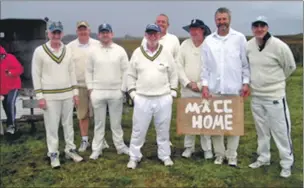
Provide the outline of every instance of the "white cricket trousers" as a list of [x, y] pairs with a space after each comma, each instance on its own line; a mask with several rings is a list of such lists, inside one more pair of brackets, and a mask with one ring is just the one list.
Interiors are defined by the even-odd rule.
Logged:
[[[220, 156], [228, 158], [236, 158], [238, 154], [237, 153], [237, 148], [238, 150], [240, 136], [226, 136], [227, 138], [227, 149], [225, 148], [224, 141], [224, 137], [223, 135], [219, 135], [217, 136], [211, 136], [212, 141], [214, 149], [214, 152], [216, 157]], [[212, 94], [213, 97], [226, 96], [234, 96], [236, 95], [222, 94]]]
[[166, 95], [153, 97], [151, 96], [136, 95], [134, 99], [133, 124], [130, 145], [130, 160], [136, 161], [140, 161], [142, 157], [141, 149], [145, 141], [146, 135], [153, 116], [156, 132], [157, 137], [158, 153], [158, 158], [163, 161], [169, 158], [171, 154], [170, 141], [170, 128], [172, 111], [172, 107], [173, 99], [171, 95]]
[[92, 150], [94, 151], [101, 152], [104, 141], [105, 132], [106, 118], [107, 107], [108, 105], [110, 120], [110, 124], [112, 133], [112, 137], [116, 150], [121, 150], [127, 147], [124, 142], [123, 137], [123, 132], [121, 124], [123, 107], [123, 95], [121, 90], [97, 90], [93, 89], [90, 96], [93, 108], [94, 114], [94, 137], [92, 143]]
[[279, 151], [279, 155], [281, 160], [280, 164], [282, 168], [289, 168], [293, 165], [294, 159], [291, 137], [291, 126], [290, 115], [288, 105], [285, 97], [279, 100], [267, 100], [256, 97], [252, 97], [251, 106], [253, 116], [257, 133], [257, 141], [258, 145], [257, 152], [259, 156], [257, 160], [264, 162], [270, 162], [271, 155], [270, 150], [270, 140], [272, 136], [277, 147]]
[[65, 152], [67, 152], [71, 149], [76, 149], [74, 142], [73, 114], [74, 104], [73, 98], [67, 98], [69, 99], [59, 100], [46, 100], [46, 108], [43, 113], [44, 117], [44, 121], [46, 132], [46, 138], [48, 150], [48, 155], [49, 157], [51, 153], [57, 153], [59, 156], [59, 150], [58, 152], [59, 144], [58, 132], [60, 120], [63, 127], [63, 130], [65, 142]]
[[[200, 135], [200, 141], [201, 147], [203, 151], [212, 151], [212, 147], [211, 136], [207, 135]], [[191, 90], [187, 88], [183, 88], [181, 91], [181, 98], [201, 98], [201, 92], [194, 92]], [[187, 148], [191, 148], [195, 149], [195, 141], [196, 135], [185, 135], [184, 140], [184, 147]]]

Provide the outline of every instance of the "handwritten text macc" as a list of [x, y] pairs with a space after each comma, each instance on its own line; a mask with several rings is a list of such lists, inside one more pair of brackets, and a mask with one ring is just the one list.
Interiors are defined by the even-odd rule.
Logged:
[[[229, 131], [233, 130], [232, 126], [233, 122], [232, 123], [233, 115], [233, 109], [229, 107], [232, 103], [232, 100], [226, 100], [228, 99], [224, 100], [214, 100], [213, 103], [209, 103], [207, 100], [203, 100], [200, 105], [197, 103], [188, 103], [185, 109], [185, 114], [191, 113], [195, 113], [192, 117], [192, 128], [205, 129], [217, 129]], [[213, 108], [210, 107], [210, 105], [213, 105]]]

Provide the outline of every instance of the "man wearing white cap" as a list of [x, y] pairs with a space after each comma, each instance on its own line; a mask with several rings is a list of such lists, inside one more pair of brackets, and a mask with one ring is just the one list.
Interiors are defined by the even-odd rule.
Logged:
[[[217, 30], [207, 37], [204, 42], [202, 48], [202, 73], [201, 77], [203, 89], [202, 93], [202, 97], [207, 98], [221, 96], [241, 96], [245, 97], [249, 96], [249, 79], [250, 75], [249, 71], [249, 67], [246, 55], [246, 45], [247, 41], [245, 36], [241, 33], [235, 30], [230, 27], [231, 17], [231, 13], [229, 9], [223, 7], [218, 9], [215, 14], [215, 19]], [[212, 136], [214, 151], [216, 158], [214, 162], [216, 164], [222, 164], [224, 159], [227, 158], [229, 166], [237, 166], [237, 150], [239, 143], [240, 136], [227, 136], [227, 151], [225, 148], [223, 135], [216, 136]]]
[[286, 98], [286, 80], [296, 69], [296, 64], [292, 52], [286, 43], [268, 33], [268, 24], [267, 19], [263, 16], [259, 16], [252, 24], [252, 30], [254, 37], [247, 43], [247, 54], [251, 69], [251, 83], [250, 83], [252, 94], [251, 107], [255, 123], [258, 139], [257, 137], [258, 145], [257, 152], [259, 156], [256, 162], [249, 165], [252, 168], [258, 168], [264, 165], [270, 165], [270, 160], [271, 156], [270, 149], [270, 140], [272, 136], [279, 151], [281, 161], [280, 164], [282, 168], [280, 176], [286, 178], [291, 175], [291, 168], [294, 162], [293, 150], [291, 136], [291, 126], [290, 115]]
[[131, 58], [128, 73], [128, 91], [134, 102], [133, 120], [133, 124], [130, 145], [130, 159], [127, 165], [128, 168], [135, 169], [142, 157], [141, 148], [145, 141], [146, 134], [153, 116], [154, 120], [157, 137], [158, 151], [158, 158], [163, 162], [165, 166], [170, 166], [174, 164], [170, 157], [171, 151], [169, 137], [170, 139], [170, 126], [172, 110], [173, 97], [177, 95], [176, 91], [178, 83], [178, 78], [173, 57], [170, 52], [165, 49], [159, 42], [161, 29], [155, 24], [150, 24], [146, 26], [145, 35], [147, 43], [142, 45], [135, 50]]
[[106, 117], [106, 109], [109, 108], [110, 123], [113, 141], [118, 154], [129, 154], [129, 149], [125, 144], [123, 138], [123, 131], [121, 125], [123, 106], [123, 95], [126, 90], [126, 73], [128, 65], [128, 57], [126, 51], [120, 46], [113, 42], [113, 35], [112, 27], [108, 24], [103, 24], [98, 27], [100, 43], [97, 47], [92, 50], [86, 68], [86, 75], [85, 73], [86, 84], [89, 91], [94, 111], [94, 120], [95, 124], [94, 131], [94, 136], [92, 144], [92, 153], [90, 157], [91, 159], [96, 160], [102, 154], [103, 142], [105, 133]]
[[[85, 21], [78, 21], [77, 24], [77, 39], [74, 40], [67, 44], [67, 48], [70, 48], [72, 52], [72, 60], [75, 65], [76, 76], [79, 93], [79, 105], [76, 110], [77, 110], [77, 116], [79, 120], [79, 125], [80, 131], [82, 138], [81, 144], [78, 150], [79, 152], [83, 152], [90, 146], [88, 134], [89, 126], [89, 118], [93, 116], [93, 111], [89, 97], [89, 93], [85, 83], [85, 66], [88, 59], [90, 50], [100, 44], [100, 42], [90, 37], [90, 28], [89, 24]], [[109, 147], [106, 141], [104, 141], [103, 147], [107, 148]]]
[[[177, 58], [178, 68], [179, 80], [181, 84], [181, 98], [192, 98], [194, 97], [201, 98], [201, 89], [200, 78], [201, 56], [201, 47], [204, 40], [206, 36], [210, 35], [210, 30], [208, 26], [204, 24], [203, 20], [196, 19], [192, 19], [190, 25], [183, 27], [185, 30], [189, 32], [191, 37], [182, 42], [180, 49], [178, 59]], [[195, 150], [195, 135], [186, 135], [184, 139], [184, 144], [185, 150], [182, 154], [183, 157], [189, 158]], [[209, 159], [213, 158], [211, 138], [207, 135], [201, 135], [200, 140], [201, 146], [204, 152], [205, 159]]]
[[44, 123], [46, 131], [46, 139], [48, 150], [48, 155], [51, 161], [51, 166], [54, 168], [60, 167], [59, 154], [59, 144], [58, 133], [59, 123], [61, 119], [63, 128], [65, 143], [66, 143], [65, 150], [66, 158], [70, 158], [79, 163], [83, 158], [77, 154], [74, 142], [73, 113], [74, 105], [78, 106], [79, 102], [77, 84], [74, 64], [72, 61], [72, 52], [62, 43], [63, 31], [63, 27], [61, 22], [54, 22], [50, 24], [48, 33], [49, 41], [42, 45], [37, 47], [34, 52], [32, 62], [32, 75], [34, 88], [36, 93], [36, 97], [39, 101], [39, 107], [44, 110]]

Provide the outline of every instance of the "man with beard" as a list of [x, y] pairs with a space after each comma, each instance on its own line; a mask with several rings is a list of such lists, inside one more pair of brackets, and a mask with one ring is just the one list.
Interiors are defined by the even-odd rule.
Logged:
[[281, 158], [280, 164], [282, 168], [280, 175], [281, 177], [288, 178], [291, 174], [291, 168], [294, 162], [293, 150], [291, 136], [291, 126], [290, 115], [286, 98], [286, 80], [296, 69], [296, 64], [292, 52], [286, 43], [271, 35], [268, 30], [269, 29], [267, 19], [260, 15], [252, 24], [252, 30], [254, 37], [248, 42], [247, 49], [247, 54], [251, 69], [251, 83], [250, 83], [252, 94], [251, 107], [255, 123], [258, 139], [258, 145], [257, 152], [259, 156], [256, 161], [248, 166], [252, 168], [258, 168], [265, 165], [270, 165], [270, 160], [271, 156], [270, 149], [270, 140], [272, 136], [277, 147]]
[[[85, 21], [79, 21], [77, 24], [77, 29], [76, 31], [78, 38], [70, 42], [67, 46], [67, 48], [70, 48], [72, 52], [72, 60], [75, 65], [76, 76], [79, 93], [79, 105], [76, 110], [77, 110], [77, 116], [79, 120], [79, 124], [80, 132], [82, 139], [81, 144], [78, 150], [80, 152], [84, 152], [90, 146], [88, 134], [89, 124], [89, 120], [93, 115], [93, 111], [89, 97], [89, 93], [85, 83], [85, 64], [89, 57], [89, 53], [92, 49], [100, 44], [99, 41], [94, 39], [90, 37], [90, 28], [89, 24]], [[109, 147], [106, 141], [104, 141], [103, 147], [107, 148]]]
[[170, 157], [171, 153], [170, 142], [170, 125], [171, 121], [173, 97], [177, 95], [176, 91], [178, 83], [178, 76], [175, 68], [175, 64], [172, 54], [159, 43], [161, 30], [159, 26], [155, 24], [148, 24], [145, 30], [145, 35], [147, 42], [136, 49], [131, 58], [128, 73], [128, 91], [131, 97], [134, 101], [133, 124], [130, 145], [130, 159], [127, 165], [128, 168], [135, 169], [142, 157], [141, 148], [145, 141], [146, 134], [153, 116], [154, 120], [157, 137], [158, 151], [158, 158], [163, 162], [165, 166], [172, 166], [173, 162]]
[[[177, 58], [180, 46], [180, 42], [177, 36], [174, 35], [168, 32], [169, 25], [169, 17], [165, 14], [159, 14], [156, 19], [155, 24], [157, 24], [161, 29], [160, 38], [159, 43], [163, 45], [165, 49], [166, 49], [171, 53], [175, 60]], [[142, 41], [142, 44], [145, 44], [147, 41], [145, 37], [144, 37]]]
[[[185, 40], [181, 45], [178, 58], [178, 67], [179, 81], [181, 84], [181, 98], [191, 98], [195, 97], [197, 98], [201, 98], [200, 70], [201, 63], [201, 47], [204, 40], [206, 36], [210, 34], [210, 30], [208, 26], [204, 24], [204, 22], [198, 19], [192, 19], [190, 25], [184, 27], [184, 29], [190, 33], [191, 38]], [[204, 152], [205, 159], [212, 159], [213, 157], [211, 140], [210, 136], [206, 135], [201, 135], [200, 140], [201, 146]], [[183, 157], [189, 158], [195, 150], [195, 135], [186, 135], [184, 139], [184, 144], [185, 150], [182, 154]]]
[[89, 91], [94, 112], [94, 136], [92, 144], [92, 153], [90, 159], [97, 160], [102, 153], [103, 142], [105, 133], [106, 111], [108, 106], [113, 141], [118, 154], [129, 154], [129, 149], [125, 144], [123, 138], [123, 131], [121, 125], [123, 106], [123, 95], [126, 88], [126, 72], [128, 65], [128, 57], [126, 51], [112, 40], [114, 36], [111, 25], [105, 23], [99, 26], [98, 31], [99, 32], [98, 36], [100, 40], [100, 44], [91, 51], [86, 68], [85, 78], [87, 87]]
[[[205, 98], [221, 96], [241, 96], [245, 97], [249, 96], [249, 79], [250, 75], [249, 71], [249, 67], [246, 55], [246, 45], [247, 41], [245, 36], [241, 33], [230, 28], [231, 16], [230, 10], [226, 8], [218, 8], [215, 14], [215, 19], [217, 30], [206, 38], [202, 47], [202, 73], [201, 77], [203, 89], [202, 93], [202, 97]], [[224, 138], [223, 134], [216, 136], [212, 136], [213, 145], [216, 158], [214, 162], [216, 164], [222, 164], [225, 157], [228, 159], [228, 164], [232, 166], [237, 166], [237, 150], [239, 143], [239, 136], [227, 136], [227, 149], [225, 152]]]
[[46, 131], [46, 138], [48, 149], [48, 155], [51, 161], [51, 166], [54, 168], [60, 167], [59, 154], [58, 147], [59, 143], [58, 134], [59, 123], [61, 119], [63, 129], [65, 142], [66, 144], [65, 150], [66, 158], [70, 158], [79, 163], [83, 158], [77, 154], [74, 142], [73, 113], [74, 105], [78, 106], [79, 102], [77, 84], [74, 64], [72, 61], [72, 52], [62, 43], [63, 31], [63, 27], [61, 22], [54, 22], [50, 24], [48, 33], [49, 41], [42, 45], [37, 47], [34, 52], [32, 62], [32, 73], [33, 83], [37, 98], [39, 101], [39, 107], [44, 110], [44, 123]]

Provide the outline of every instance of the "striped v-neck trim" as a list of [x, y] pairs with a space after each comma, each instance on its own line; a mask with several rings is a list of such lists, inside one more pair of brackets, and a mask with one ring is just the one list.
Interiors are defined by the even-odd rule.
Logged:
[[144, 49], [143, 46], [140, 47], [141, 51], [145, 57], [151, 61], [154, 61], [160, 54], [162, 51], [163, 47], [160, 43], [160, 46], [158, 50], [155, 54], [155, 55], [152, 56], [152, 57], [148, 54], [147, 53]]
[[60, 56], [58, 57], [52, 53], [50, 49], [48, 48], [46, 44], [43, 44], [42, 46], [44, 50], [49, 56], [52, 60], [53, 60], [58, 64], [60, 64], [65, 56], [66, 52], [66, 48], [64, 45], [62, 52]]

